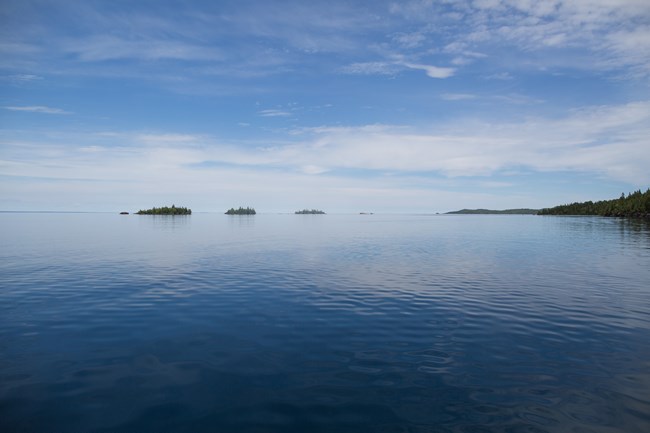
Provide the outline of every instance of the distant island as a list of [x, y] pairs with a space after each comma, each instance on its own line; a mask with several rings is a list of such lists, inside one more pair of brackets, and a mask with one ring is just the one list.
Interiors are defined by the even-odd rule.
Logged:
[[250, 207], [242, 208], [244, 207], [240, 207], [237, 209], [232, 208], [225, 212], [226, 215], [255, 215], [256, 213], [255, 209]]
[[154, 207], [150, 209], [146, 210], [140, 210], [135, 214], [140, 215], [191, 215], [192, 210], [185, 207], [176, 207], [174, 204], [170, 207], [166, 207], [168, 206], [158, 208]]
[[445, 214], [497, 214], [520, 215], [537, 215], [540, 211], [536, 209], [520, 208], [522, 209], [491, 210], [489, 209], [464, 209], [456, 211], [448, 212]]
[[562, 205], [550, 208], [546, 208], [539, 211], [538, 215], [579, 215], [590, 216], [623, 217], [650, 218], [650, 187], [646, 192], [636, 191], [627, 195], [621, 194], [620, 198], [616, 199], [593, 202], [591, 201]]
[[325, 212], [321, 210], [314, 209], [308, 210], [309, 209], [304, 209], [302, 210], [293, 212], [296, 214], [325, 214]]

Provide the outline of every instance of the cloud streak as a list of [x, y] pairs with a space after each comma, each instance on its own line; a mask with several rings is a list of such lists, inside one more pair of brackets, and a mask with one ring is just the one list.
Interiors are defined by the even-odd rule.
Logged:
[[429, 65], [409, 63], [403, 63], [408, 68], [413, 69], [422, 70], [426, 72], [427, 76], [434, 78], [441, 79], [448, 78], [454, 75], [456, 69], [445, 67], [440, 67]]
[[341, 68], [342, 73], [364, 75], [394, 75], [398, 72], [406, 69], [421, 70], [425, 72], [430, 78], [441, 79], [452, 77], [457, 72], [455, 68], [444, 67], [422, 64], [412, 63], [401, 61], [380, 61], [376, 62], [366, 62], [354, 63]]
[[83, 40], [64, 40], [61, 47], [64, 52], [76, 55], [79, 60], [87, 62], [98, 62], [123, 59], [153, 61], [158, 60], [205, 61], [215, 61], [222, 60], [223, 56], [220, 51], [212, 47], [186, 43], [181, 41], [158, 39], [138, 39], [132, 40], [105, 35], [97, 35]]
[[259, 115], [263, 117], [290, 117], [291, 113], [289, 112], [277, 109], [266, 109], [258, 112]]
[[73, 113], [57, 108], [50, 107], [44, 106], [5, 106], [4, 109], [12, 111], [27, 112], [47, 114], [51, 114], [62, 115], [72, 114]]
[[477, 98], [477, 96], [473, 94], [459, 93], [445, 93], [441, 95], [442, 100], [453, 101], [471, 100]]

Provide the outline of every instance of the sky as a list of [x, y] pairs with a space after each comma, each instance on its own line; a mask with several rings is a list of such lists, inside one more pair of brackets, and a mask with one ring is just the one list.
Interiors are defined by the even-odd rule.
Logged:
[[650, 0], [560, 0], [270, 1], [145, 1], [1, 0], [0, 5], [0, 211], [129, 211], [172, 204], [189, 207], [195, 212], [222, 212], [231, 207], [252, 206], [262, 213], [316, 208], [331, 212], [437, 213], [464, 208], [540, 208], [578, 201], [610, 199], [650, 185]]

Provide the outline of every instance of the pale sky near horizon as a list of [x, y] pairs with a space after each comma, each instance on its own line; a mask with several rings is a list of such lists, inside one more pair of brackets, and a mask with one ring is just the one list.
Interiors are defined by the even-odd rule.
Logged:
[[260, 212], [292, 212], [306, 207], [333, 212], [441, 212], [463, 208], [545, 207], [576, 201], [609, 199], [650, 185], [650, 1], [642, 0], [309, 1], [63, 1], [2, 0], [0, 10], [0, 210], [119, 211], [174, 204], [200, 211], [221, 211], [234, 206], [253, 206]]

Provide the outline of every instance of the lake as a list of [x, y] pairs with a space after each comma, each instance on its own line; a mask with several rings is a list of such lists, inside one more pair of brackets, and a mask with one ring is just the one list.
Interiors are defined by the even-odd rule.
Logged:
[[0, 430], [4, 432], [645, 432], [650, 431], [650, 222], [584, 217], [437, 215], [284, 215], [228, 216], [208, 213], [174, 217], [100, 214], [0, 213]]

